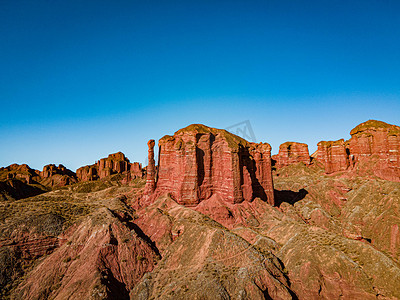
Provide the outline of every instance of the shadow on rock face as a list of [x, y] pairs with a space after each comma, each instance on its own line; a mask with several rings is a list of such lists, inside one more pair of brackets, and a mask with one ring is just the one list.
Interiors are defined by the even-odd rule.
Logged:
[[305, 198], [305, 197], [308, 193], [306, 189], [301, 189], [297, 192], [289, 190], [284, 190], [278, 191], [280, 190], [274, 190], [274, 194], [277, 207], [278, 206], [279, 206], [284, 202], [288, 203], [292, 205], [297, 202]]

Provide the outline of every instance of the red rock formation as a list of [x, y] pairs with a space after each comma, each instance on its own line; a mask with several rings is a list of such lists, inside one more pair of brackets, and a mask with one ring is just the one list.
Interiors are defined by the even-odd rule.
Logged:
[[99, 160], [96, 164], [98, 168], [98, 172], [99, 178], [103, 178], [111, 175], [117, 173], [122, 173], [128, 170], [130, 165], [129, 161], [122, 152], [119, 152], [114, 154], [110, 154], [107, 158], [103, 158]]
[[369, 120], [355, 127], [350, 133], [352, 137], [349, 141], [349, 146], [350, 158], [353, 164], [358, 165], [372, 164], [370, 165], [375, 175], [384, 179], [394, 181], [400, 181], [400, 127], [382, 122], [381, 121]]
[[[251, 201], [257, 196], [274, 206], [274, 200], [271, 167], [270, 144], [261, 144], [250, 143], [243, 139], [224, 130], [210, 128], [204, 125], [194, 124], [178, 131], [172, 136], [166, 136], [159, 140], [159, 158], [158, 173], [156, 183], [156, 194], [165, 193], [170, 193], [178, 203], [192, 207], [218, 193], [225, 201], [232, 203], [239, 203], [245, 201]], [[150, 162], [152, 153], [149, 149], [149, 160]], [[151, 187], [151, 181], [147, 186]], [[149, 176], [150, 181], [153, 177]]]
[[275, 166], [279, 168], [300, 162], [302, 162], [307, 165], [311, 164], [310, 163], [310, 157], [307, 144], [294, 142], [288, 142], [281, 144], [279, 150], [279, 154], [272, 157], [276, 161]]
[[346, 143], [343, 139], [336, 141], [322, 141], [318, 143], [317, 159], [324, 164], [325, 170], [327, 174], [339, 171], [344, 171], [349, 167], [349, 163], [348, 154], [346, 148]]
[[13, 179], [17, 179], [22, 180], [29, 184], [33, 183], [33, 180], [40, 180], [39, 174], [41, 173], [36, 170], [32, 169], [26, 164], [19, 165], [17, 164], [13, 164], [9, 166], [4, 168], [0, 168], [0, 180]]
[[143, 177], [143, 172], [142, 165], [138, 162], [132, 162], [130, 166], [130, 173], [132, 178], [139, 178]]
[[255, 181], [253, 177], [252, 180], [253, 184], [252, 186], [254, 191], [253, 195], [256, 197], [259, 197], [264, 200], [267, 199], [270, 205], [275, 205], [274, 196], [274, 190], [271, 171], [271, 146], [267, 143], [257, 143], [259, 144], [252, 143], [250, 149], [250, 153], [254, 160], [254, 164], [249, 157], [248, 160], [251, 166], [253, 166], [253, 170], [255, 173]]
[[[4, 168], [0, 168], [0, 181], [4, 181], [2, 185], [3, 188], [0, 192], [5, 191], [9, 191], [13, 195], [19, 199], [25, 195], [35, 195], [49, 188], [57, 186], [65, 186], [77, 182], [75, 173], [61, 165], [57, 166], [53, 164], [45, 165], [42, 172], [32, 169], [26, 164], [19, 165], [17, 164], [13, 164]], [[20, 193], [14, 190], [14, 186], [21, 187], [24, 192]], [[38, 188], [37, 184], [43, 185], [42, 187]], [[16, 182], [20, 180], [23, 184]], [[27, 185], [34, 185], [32, 186], [25, 186]], [[5, 181], [9, 180], [9, 182]]]
[[98, 178], [96, 165], [91, 165], [87, 166], [83, 166], [76, 170], [76, 174], [80, 182], [81, 181], [90, 181], [97, 180]]
[[41, 178], [41, 183], [47, 186], [64, 186], [72, 184], [77, 182], [76, 174], [61, 164], [57, 167], [57, 166], [53, 164], [49, 164], [49, 165], [44, 166], [43, 170], [40, 174]]
[[62, 165], [61, 164], [57, 166], [53, 164], [43, 166], [43, 170], [40, 174], [41, 180], [40, 178], [40, 183], [46, 186], [64, 186], [72, 184], [77, 182], [76, 174]]
[[129, 161], [122, 152], [119, 152], [114, 154], [110, 154], [107, 158], [103, 158], [99, 160], [96, 164], [98, 168], [98, 174], [100, 178], [103, 178], [111, 175], [117, 173], [122, 173], [129, 170], [130, 163]]
[[[143, 177], [144, 171], [139, 163], [130, 163], [123, 153], [119, 152], [114, 154], [110, 154], [107, 158], [100, 159], [96, 164], [82, 167], [77, 170], [76, 174], [62, 165], [51, 164], [44, 166], [43, 171], [34, 170], [24, 163], [23, 165], [13, 164], [4, 168], [0, 168], [0, 182], [5, 181], [1, 184], [0, 191], [0, 195], [7, 193], [11, 196], [14, 195], [19, 199], [25, 195], [34, 195], [46, 189], [58, 186], [64, 186], [73, 184], [79, 181], [91, 181], [106, 177], [115, 174], [122, 174], [126, 176], [124, 180], [128, 182], [133, 179]], [[25, 184], [41, 184], [43, 187], [39, 191], [35, 185], [35, 189], [28, 187], [24, 187], [25, 192], [21, 193], [16, 192], [13, 185], [21, 186], [21, 184], [15, 182], [15, 180], [21, 181]], [[7, 198], [7, 194], [0, 197]], [[6, 180], [11, 180], [8, 184]]]
[[148, 160], [147, 173], [147, 177], [144, 194], [147, 196], [151, 195], [154, 192], [155, 188], [155, 178], [156, 170], [154, 156], [154, 150], [155, 142], [152, 138], [148, 143]]
[[[41, 171], [41, 176], [45, 178], [48, 178], [52, 176], [53, 175], [57, 174], [59, 170], [58, 170], [57, 166], [53, 164], [49, 164], [49, 165], [44, 166], [42, 173]], [[64, 166], [60, 165], [61, 168], [60, 169]]]
[[104, 178], [114, 174], [125, 174], [129, 179], [141, 178], [143, 175], [143, 170], [140, 164], [136, 162], [132, 163], [125, 156], [122, 152], [119, 152], [114, 154], [110, 154], [107, 158], [103, 158], [98, 161], [93, 165], [85, 166], [77, 169], [76, 174], [80, 181], [91, 181]]
[[19, 252], [20, 257], [24, 259], [34, 259], [50, 253], [59, 246], [60, 242], [58, 238], [49, 236], [34, 234], [29, 235], [29, 234], [24, 235], [22, 234], [19, 236], [13, 237], [13, 239], [0, 241], [0, 248], [5, 247], [10, 247], [15, 251]]
[[352, 170], [357, 171], [357, 174], [366, 173], [372, 173], [381, 178], [393, 181], [400, 181], [400, 126], [392, 125], [379, 121], [369, 120], [357, 126], [350, 132], [351, 136], [351, 140], [345, 141], [343, 139], [336, 141], [322, 142], [318, 143], [318, 148], [316, 158], [324, 164], [326, 173], [333, 173], [339, 171]]

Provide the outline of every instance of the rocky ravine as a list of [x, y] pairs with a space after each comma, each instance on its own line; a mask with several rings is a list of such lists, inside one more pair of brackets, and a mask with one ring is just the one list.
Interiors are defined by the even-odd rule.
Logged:
[[[269, 144], [252, 144], [225, 131], [198, 125], [192, 125], [160, 140], [160, 158], [157, 164], [154, 160], [154, 141], [149, 141], [149, 162], [146, 178], [132, 176], [131, 168], [120, 155], [109, 157], [112, 162], [96, 163], [96, 180], [73, 183], [33, 197], [17, 200], [7, 197], [0, 200], [0, 291], [2, 298], [23, 299], [309, 299], [400, 299], [400, 234], [400, 184], [397, 175], [399, 127], [374, 121], [361, 124], [352, 131], [352, 139], [319, 147], [317, 153], [307, 159], [308, 148], [301, 143], [285, 143], [272, 169]], [[112, 171], [98, 172], [106, 166]], [[344, 146], [344, 157], [341, 153], [342, 142]]]

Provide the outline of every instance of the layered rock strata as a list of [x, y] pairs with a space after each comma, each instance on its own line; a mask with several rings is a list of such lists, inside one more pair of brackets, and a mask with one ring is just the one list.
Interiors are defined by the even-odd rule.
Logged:
[[61, 164], [60, 163], [57, 167], [55, 164], [51, 164], [44, 166], [43, 171], [39, 173], [43, 180], [41, 183], [48, 186], [64, 186], [72, 184], [77, 182], [76, 174]]
[[26, 183], [31, 184], [35, 178], [40, 180], [40, 172], [37, 170], [32, 169], [26, 164], [18, 165], [20, 164], [13, 164], [7, 167], [0, 168], [0, 179], [1, 181], [13, 179], [17, 179], [25, 181]]
[[[159, 140], [159, 157], [158, 172], [155, 177], [149, 172], [146, 187], [147, 191], [151, 190], [155, 179], [155, 194], [170, 193], [178, 203], [188, 206], [194, 206], [216, 194], [220, 196], [226, 201], [232, 203], [240, 203], [244, 201], [250, 201], [258, 197], [274, 206], [274, 199], [271, 169], [271, 146], [266, 143], [250, 143], [239, 137], [224, 130], [217, 129], [198, 124], [194, 124], [178, 131], [172, 136], [165, 136]], [[153, 161], [153, 152], [149, 149], [149, 161]], [[150, 140], [149, 147], [150, 149], [152, 144]]]
[[279, 153], [271, 157], [275, 162], [275, 166], [278, 168], [284, 167], [293, 164], [297, 163], [302, 162], [307, 165], [311, 164], [310, 163], [310, 157], [307, 144], [295, 142], [287, 142], [280, 145], [279, 149]]
[[327, 174], [346, 170], [349, 166], [349, 158], [347, 144], [343, 139], [336, 141], [322, 141], [318, 143], [318, 148], [316, 157], [319, 161], [323, 163], [325, 167], [325, 171]]
[[349, 144], [349, 160], [354, 164], [373, 164], [372, 168], [375, 175], [384, 179], [394, 181], [400, 181], [400, 127], [382, 122], [378, 121], [370, 120], [355, 127], [350, 133], [352, 137], [348, 142]]
[[155, 188], [155, 181], [156, 169], [154, 157], [154, 151], [155, 141], [153, 140], [149, 140], [148, 145], [148, 165], [146, 170], [147, 172], [147, 176], [145, 189], [145, 193], [146, 195], [150, 195], [154, 192]]
[[138, 162], [130, 163], [129, 159], [125, 157], [125, 155], [121, 152], [119, 152], [114, 154], [110, 154], [107, 158], [103, 158], [96, 162], [95, 164], [82, 167], [76, 170], [76, 175], [80, 181], [91, 181], [104, 178], [114, 174], [124, 174], [132, 179], [137, 178], [141, 178], [144, 174], [142, 167]]
[[318, 148], [316, 158], [324, 164], [326, 173], [330, 173], [352, 169], [362, 172], [370, 172], [379, 177], [387, 180], [396, 181], [400, 181], [400, 127], [383, 122], [374, 120], [369, 120], [357, 126], [350, 132], [351, 136], [350, 140], [346, 141], [342, 140], [325, 142], [325, 141], [318, 143]]
[[51, 164], [44, 166], [43, 171], [32, 169], [26, 164], [19, 165], [17, 164], [13, 164], [9, 166], [4, 168], [0, 168], [0, 181], [13, 180], [19, 180], [28, 185], [33, 184], [40, 184], [47, 187], [61, 186], [65, 186], [77, 182], [76, 174], [62, 165], [57, 166], [53, 164]]

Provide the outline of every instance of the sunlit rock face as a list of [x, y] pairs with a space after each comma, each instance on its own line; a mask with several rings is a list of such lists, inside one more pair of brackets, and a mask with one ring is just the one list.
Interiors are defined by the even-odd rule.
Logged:
[[110, 154], [107, 158], [103, 158], [96, 162], [95, 164], [81, 167], [82, 168], [77, 169], [76, 174], [80, 182], [81, 181], [91, 181], [104, 178], [110, 176], [114, 174], [124, 174], [130, 179], [139, 178], [143, 176], [144, 172], [141, 165], [138, 162], [130, 163], [129, 159], [121, 152], [116, 152], [118, 153]]
[[[64, 186], [76, 183], [77, 179], [75, 173], [68, 169], [62, 165], [49, 164], [43, 167], [43, 171], [32, 169], [26, 164], [19, 165], [17, 164], [13, 164], [7, 167], [0, 168], [0, 194], [5, 193], [15, 199], [25, 198], [27, 196], [31, 196], [36, 195], [53, 188]], [[0, 199], [4, 197], [0, 197]]]
[[272, 157], [275, 161], [275, 166], [278, 168], [284, 167], [293, 164], [297, 163], [302, 162], [307, 165], [311, 164], [310, 163], [310, 157], [307, 144], [295, 142], [287, 142], [280, 145], [278, 154]]
[[347, 141], [342, 140], [334, 141], [323, 141], [319, 143], [316, 158], [324, 164], [326, 174], [348, 170], [360, 175], [372, 174], [386, 180], [396, 181], [400, 181], [400, 159], [399, 155], [400, 147], [400, 127], [379, 121], [369, 120], [357, 126], [350, 132], [351, 138]]
[[325, 171], [327, 174], [346, 170], [349, 166], [349, 159], [346, 146], [346, 142], [342, 139], [337, 141], [322, 141], [318, 143], [317, 159], [323, 163], [325, 167]]
[[[271, 148], [269, 144], [263, 143], [250, 143], [239, 137], [224, 130], [217, 129], [198, 124], [194, 124], [180, 130], [172, 136], [164, 136], [159, 142], [159, 157], [158, 172], [155, 179], [156, 183], [155, 194], [170, 193], [178, 203], [188, 206], [194, 206], [215, 194], [219, 195], [226, 201], [232, 203], [240, 203], [244, 201], [252, 201], [256, 196], [274, 205], [273, 184], [271, 170]], [[153, 183], [152, 178], [148, 178], [147, 188]], [[149, 154], [149, 161], [152, 159]]]
[[154, 151], [155, 141], [153, 140], [149, 140], [148, 145], [148, 158], [147, 175], [145, 189], [144, 193], [147, 197], [151, 195], [154, 192], [155, 188], [155, 179], [156, 169], [154, 157]]
[[375, 175], [384, 179], [394, 181], [400, 181], [400, 127], [382, 122], [380, 121], [370, 120], [355, 127], [350, 133], [352, 137], [348, 142], [349, 146], [350, 162], [361, 169], [363, 169], [363, 165], [372, 169]]

